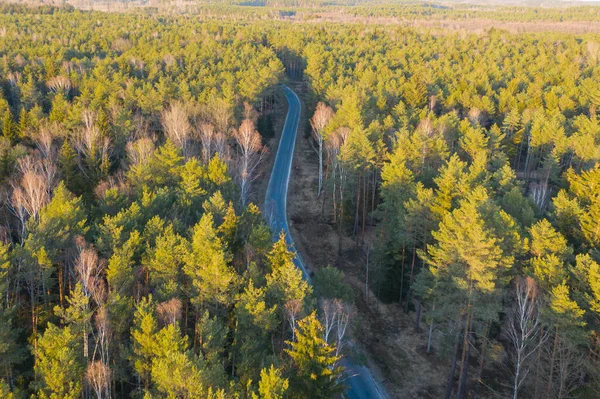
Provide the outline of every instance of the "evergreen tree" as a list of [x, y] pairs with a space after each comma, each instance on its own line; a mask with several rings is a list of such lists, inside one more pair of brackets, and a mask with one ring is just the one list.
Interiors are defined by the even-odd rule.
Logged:
[[292, 360], [294, 368], [291, 380], [291, 396], [299, 398], [329, 398], [342, 391], [343, 385], [338, 381], [343, 369], [336, 363], [340, 360], [335, 354], [335, 349], [323, 340], [323, 328], [316, 316], [315, 312], [298, 322], [298, 329], [295, 342], [288, 342], [291, 348], [285, 350]]
[[156, 355], [155, 350], [158, 327], [154, 314], [154, 305], [151, 297], [144, 297], [137, 306], [131, 331], [131, 335], [133, 340], [133, 346], [131, 360], [135, 372], [144, 388], [145, 392], [149, 391], [152, 379], [151, 375], [153, 369], [152, 362]]
[[49, 323], [44, 334], [40, 337], [35, 355], [36, 360], [35, 371], [39, 378], [38, 396], [42, 398], [55, 399], [74, 399], [79, 398], [83, 390], [82, 382], [85, 369], [85, 364], [83, 358], [82, 342], [78, 334], [75, 334], [69, 326], [61, 328]]
[[272, 365], [271, 365], [269, 369], [262, 369], [260, 375], [259, 387], [258, 388], [259, 395], [253, 394], [253, 399], [283, 399], [289, 386], [288, 379], [282, 377], [281, 372]]
[[184, 272], [191, 281], [192, 295], [192, 302], [199, 309], [203, 308], [208, 305], [213, 305], [222, 310], [230, 305], [233, 298], [233, 291], [237, 282], [237, 276], [229, 264], [229, 260], [226, 254], [224, 246], [215, 229], [212, 214], [205, 213], [198, 224], [194, 228], [190, 249], [183, 268]]

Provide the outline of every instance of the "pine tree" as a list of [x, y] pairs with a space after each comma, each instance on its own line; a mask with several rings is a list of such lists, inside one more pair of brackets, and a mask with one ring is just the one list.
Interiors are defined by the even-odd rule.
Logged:
[[535, 224], [530, 230], [531, 238], [530, 251], [533, 256], [530, 261], [531, 271], [542, 288], [547, 292], [553, 287], [561, 283], [566, 277], [567, 270], [565, 264], [570, 258], [572, 253], [572, 249], [568, 247], [566, 239], [558, 232], [554, 229], [545, 218]]
[[183, 270], [190, 280], [192, 287], [192, 302], [199, 310], [208, 305], [213, 305], [221, 309], [230, 305], [233, 298], [233, 291], [237, 282], [237, 276], [229, 264], [229, 260], [226, 254], [224, 246], [215, 229], [212, 214], [205, 213], [198, 224], [194, 227], [191, 245]]
[[75, 334], [69, 326], [61, 328], [49, 323], [44, 334], [40, 337], [35, 355], [36, 359], [35, 370], [39, 378], [39, 387], [38, 394], [40, 398], [78, 399], [82, 393], [82, 383], [85, 370], [85, 363], [83, 357], [82, 343], [79, 334]]
[[277, 305], [267, 306], [265, 289], [255, 287], [251, 279], [239, 297], [235, 307], [235, 313], [237, 321], [234, 344], [234, 357], [237, 375], [244, 381], [256, 380], [257, 370], [269, 356], [272, 351], [271, 335], [279, 325]]
[[183, 239], [173, 231], [173, 225], [168, 225], [160, 236], [156, 238], [156, 246], [147, 250], [147, 257], [144, 262], [150, 282], [149, 287], [159, 302], [175, 297], [181, 294], [181, 288], [183, 285], [183, 280], [181, 272], [186, 251]]
[[[8, 300], [11, 296], [9, 289], [10, 280], [9, 275], [11, 268], [10, 256], [8, 250], [8, 246], [0, 242], [0, 370], [4, 370], [5, 374], [8, 379], [12, 378], [12, 367], [21, 362], [23, 349], [17, 345], [17, 340], [20, 329], [16, 328], [13, 322], [17, 308]], [[0, 394], [2, 389], [0, 387]]]
[[158, 326], [154, 314], [154, 306], [151, 296], [143, 298], [137, 306], [131, 331], [131, 335], [133, 340], [133, 352], [130, 359], [136, 374], [139, 378], [146, 392], [150, 389], [152, 368], [152, 360], [156, 355], [155, 349], [156, 343], [156, 335], [158, 330]]
[[[430, 279], [420, 279], [431, 283], [438, 299], [433, 297], [437, 312], [444, 314], [447, 320], [458, 321], [458, 330], [462, 335], [462, 352], [460, 365], [458, 394], [462, 395], [468, 372], [468, 357], [473, 331], [497, 319], [500, 311], [500, 298], [501, 290], [507, 283], [515, 255], [519, 253], [520, 240], [512, 219], [492, 202], [483, 188], [479, 186], [461, 202], [459, 207], [444, 217], [437, 231], [433, 232], [434, 244], [428, 245], [427, 252], [421, 252], [421, 256], [429, 266]], [[459, 354], [459, 336], [457, 335], [454, 356], [451, 364], [446, 397], [452, 392], [456, 361]]]
[[71, 146], [68, 140], [65, 140], [60, 148], [58, 156], [58, 164], [62, 173], [67, 188], [73, 192], [81, 194], [83, 191], [84, 187], [82, 187], [79, 181], [79, 174], [76, 159], [77, 155]]
[[[169, 324], [154, 335], [154, 347], [152, 357], [151, 374], [153, 383], [157, 391], [161, 397], [172, 398], [200, 398], [204, 396], [202, 373], [195, 359], [188, 350], [187, 336], [182, 336], [178, 327], [172, 324]], [[212, 381], [212, 386], [216, 385], [216, 381]]]
[[2, 119], [2, 135], [7, 139], [14, 143], [17, 138], [17, 127], [13, 120], [12, 114], [10, 111], [6, 111]]
[[264, 368], [261, 370], [258, 391], [260, 395], [253, 394], [253, 399], [283, 399], [289, 386], [289, 382], [288, 379], [282, 377], [280, 370], [271, 365], [269, 369]]
[[295, 398], [330, 398], [341, 391], [343, 387], [339, 380], [342, 369], [337, 363], [340, 358], [335, 355], [335, 348], [323, 340], [323, 328], [318, 320], [315, 311], [308, 316], [298, 322], [298, 330], [296, 334], [296, 341], [287, 343], [292, 347], [285, 350], [292, 360], [294, 369], [291, 381], [291, 396]]
[[302, 272], [294, 265], [293, 260], [294, 254], [288, 248], [285, 240], [285, 236], [282, 232], [278, 241], [273, 246], [273, 248], [268, 255], [268, 260], [271, 267], [271, 273], [266, 276], [268, 295], [272, 302], [281, 306], [290, 301], [296, 301], [303, 303], [312, 292], [312, 288], [308, 284], [302, 277]]
[[24, 107], [22, 107], [19, 113], [18, 125], [17, 130], [18, 135], [21, 139], [27, 136], [30, 123], [29, 122], [29, 115], [27, 111]]

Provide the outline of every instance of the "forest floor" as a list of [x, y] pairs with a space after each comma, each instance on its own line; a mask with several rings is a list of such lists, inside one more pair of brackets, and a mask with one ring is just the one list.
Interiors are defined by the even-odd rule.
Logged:
[[[442, 397], [448, 366], [436, 356], [426, 354], [427, 331], [423, 324], [421, 333], [414, 332], [414, 313], [405, 314], [397, 303], [389, 304], [382, 303], [370, 291], [368, 301], [365, 298], [365, 255], [351, 237], [343, 237], [343, 254], [338, 257], [338, 239], [337, 230], [328, 214], [327, 202], [324, 215], [322, 211], [322, 199], [316, 199], [318, 159], [306, 133], [306, 116], [303, 108], [303, 115], [300, 122], [288, 198], [288, 211], [290, 228], [297, 248], [301, 253], [309, 270], [317, 270], [328, 265], [334, 266], [344, 271], [347, 283], [351, 285], [355, 294], [355, 302], [357, 311], [353, 325], [352, 337], [359, 347], [353, 356], [370, 367], [375, 377], [385, 385], [390, 395], [395, 398], [437, 398]], [[301, 86], [292, 86], [302, 99], [304, 94]], [[276, 123], [276, 128], [280, 129], [281, 125]], [[275, 153], [276, 147], [270, 150]]]

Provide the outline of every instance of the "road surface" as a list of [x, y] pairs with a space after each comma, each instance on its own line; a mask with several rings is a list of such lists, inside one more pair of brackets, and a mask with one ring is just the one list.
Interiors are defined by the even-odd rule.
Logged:
[[[288, 226], [286, 206], [287, 196], [297, 132], [301, 110], [301, 103], [295, 92], [287, 87], [283, 86], [289, 106], [273, 168], [268, 185], [265, 202], [265, 215], [273, 233], [274, 239], [278, 239], [280, 232], [284, 231], [286, 241], [292, 251], [296, 253], [294, 262], [297, 267], [302, 270], [304, 278], [311, 284], [311, 277], [295, 247]], [[368, 368], [355, 364], [349, 359], [343, 358], [341, 363], [346, 370], [346, 380], [347, 388], [343, 396], [348, 399], [360, 399], [365, 398], [388, 399], [389, 397], [382, 387], [376, 382]]]

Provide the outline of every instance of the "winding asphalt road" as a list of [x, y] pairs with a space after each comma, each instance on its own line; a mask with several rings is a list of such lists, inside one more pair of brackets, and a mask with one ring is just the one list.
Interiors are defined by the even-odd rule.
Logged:
[[[311, 277], [295, 247], [289, 229], [286, 210], [287, 196], [297, 132], [301, 111], [301, 103], [295, 92], [287, 87], [283, 86], [289, 106], [273, 168], [268, 185], [265, 202], [265, 215], [273, 233], [273, 238], [277, 239], [282, 230], [285, 234], [285, 239], [291, 250], [297, 254], [293, 262], [303, 273], [304, 278], [311, 284]], [[388, 399], [389, 397], [385, 391], [374, 379], [368, 368], [355, 364], [347, 358], [342, 358], [341, 365], [345, 368], [347, 388], [343, 396], [349, 399], [360, 399], [365, 398]]]

